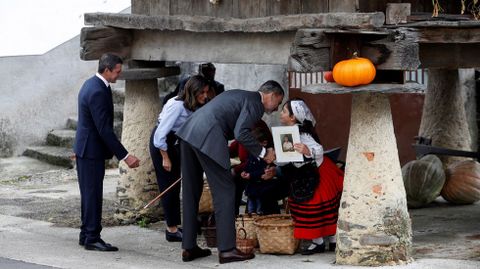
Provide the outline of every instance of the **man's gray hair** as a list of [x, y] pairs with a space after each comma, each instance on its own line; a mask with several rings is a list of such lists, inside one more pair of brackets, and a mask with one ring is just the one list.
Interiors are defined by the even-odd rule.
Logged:
[[285, 93], [281, 85], [277, 82], [273, 80], [268, 80], [270, 81], [267, 81], [261, 85], [258, 91], [260, 92], [267, 93], [271, 93], [273, 92], [275, 94], [284, 96], [285, 94]]

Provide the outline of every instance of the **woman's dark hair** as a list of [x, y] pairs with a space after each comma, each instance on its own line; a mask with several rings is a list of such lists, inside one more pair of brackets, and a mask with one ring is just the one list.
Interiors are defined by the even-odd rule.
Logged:
[[123, 60], [118, 56], [114, 54], [108, 53], [106, 53], [102, 55], [99, 60], [98, 70], [97, 70], [100, 74], [104, 73], [105, 69], [112, 70], [114, 69], [117, 64], [123, 64]]
[[[311, 135], [317, 143], [321, 144], [320, 140], [316, 132], [312, 122], [309, 120], [304, 120], [303, 124], [301, 123], [297, 120], [297, 121], [299, 128], [300, 133], [307, 133]], [[304, 103], [304, 100], [300, 98], [292, 98], [285, 103], [284, 106], [286, 106], [290, 116], [293, 115], [293, 111], [291, 105], [291, 101], [295, 100], [298, 101], [303, 101]]]
[[[194, 111], [203, 105], [197, 102], [197, 96], [199, 96], [204, 88], [209, 85], [207, 79], [200, 75], [195, 75], [190, 78], [186, 83], [184, 89], [181, 93], [175, 100], [184, 100], [184, 107], [190, 111]], [[209, 92], [211, 90], [209, 86]]]

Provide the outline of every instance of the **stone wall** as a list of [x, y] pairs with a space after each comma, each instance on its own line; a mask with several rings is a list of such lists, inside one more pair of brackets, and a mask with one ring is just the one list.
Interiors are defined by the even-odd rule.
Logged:
[[48, 131], [65, 126], [67, 117], [76, 114], [78, 91], [85, 79], [94, 74], [97, 62], [86, 62], [79, 59], [79, 40], [78, 36], [42, 55], [29, 56], [0, 57], [0, 82], [0, 90], [1, 94], [0, 100], [0, 158], [19, 154], [29, 145], [42, 143]]

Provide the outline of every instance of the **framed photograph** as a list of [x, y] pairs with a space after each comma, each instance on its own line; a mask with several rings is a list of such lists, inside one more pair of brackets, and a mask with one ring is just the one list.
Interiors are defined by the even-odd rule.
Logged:
[[272, 132], [274, 144], [275, 151], [277, 162], [300, 162], [304, 161], [302, 154], [295, 151], [292, 144], [300, 143], [300, 136], [298, 126], [294, 125], [295, 126], [286, 126], [272, 127]]

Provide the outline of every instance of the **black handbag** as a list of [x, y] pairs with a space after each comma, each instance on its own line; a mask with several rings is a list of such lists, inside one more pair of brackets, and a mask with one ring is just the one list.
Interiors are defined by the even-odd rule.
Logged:
[[290, 183], [290, 197], [296, 202], [306, 202], [312, 198], [319, 183], [319, 174], [318, 169], [316, 166], [316, 162], [312, 161], [313, 162], [309, 162], [298, 168], [291, 163], [283, 167], [282, 171]]

